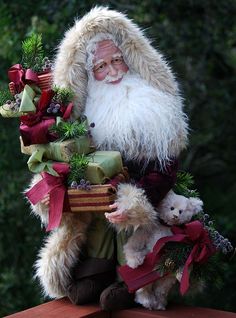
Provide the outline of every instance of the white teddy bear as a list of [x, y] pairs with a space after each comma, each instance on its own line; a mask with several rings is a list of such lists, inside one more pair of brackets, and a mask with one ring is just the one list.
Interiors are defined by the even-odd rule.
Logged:
[[[181, 195], [177, 195], [171, 190], [161, 202], [157, 208], [158, 214], [156, 213], [156, 219], [150, 219], [148, 223], [140, 225], [133, 233], [124, 247], [124, 251], [127, 263], [131, 268], [135, 268], [142, 264], [146, 255], [152, 250], [156, 242], [161, 238], [172, 234], [170, 226], [174, 225], [178, 225], [190, 222], [193, 216], [202, 211], [203, 203], [199, 198], [187, 198]], [[167, 303], [167, 298], [170, 290], [177, 280], [176, 275], [173, 274], [169, 274], [151, 284], [137, 290], [135, 294], [135, 301], [141, 304], [146, 308], [153, 310], [165, 310]], [[180, 268], [177, 274], [178, 276], [181, 272]], [[149, 212], [154, 215], [153, 211]], [[158, 215], [161, 220], [158, 220]]]
[[170, 226], [184, 224], [190, 222], [193, 216], [202, 211], [203, 203], [200, 199], [193, 197], [187, 198], [181, 195], [176, 195], [171, 189], [166, 196], [159, 204], [158, 209], [160, 219]]

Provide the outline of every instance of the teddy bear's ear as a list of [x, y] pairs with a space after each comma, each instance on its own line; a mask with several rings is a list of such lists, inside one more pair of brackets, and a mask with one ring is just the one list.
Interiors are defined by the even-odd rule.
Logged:
[[203, 205], [203, 201], [197, 198], [190, 197], [189, 200], [188, 205], [190, 209], [195, 213], [193, 214], [196, 214], [202, 211]]

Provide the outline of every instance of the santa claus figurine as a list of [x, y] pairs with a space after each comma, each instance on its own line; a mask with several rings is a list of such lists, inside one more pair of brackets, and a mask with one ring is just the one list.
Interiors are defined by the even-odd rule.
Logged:
[[[155, 207], [173, 186], [176, 180], [177, 160], [181, 150], [185, 148], [187, 140], [187, 119], [182, 109], [182, 102], [177, 83], [169, 67], [159, 52], [153, 48], [141, 30], [123, 14], [106, 8], [94, 8], [80, 20], [67, 32], [59, 47], [55, 62], [54, 74], [54, 85], [70, 88], [75, 92], [73, 119], [84, 113], [90, 123], [95, 123], [92, 133], [93, 140], [98, 150], [116, 150], [122, 154], [124, 166], [128, 167], [131, 182], [118, 185], [117, 200], [112, 207], [115, 211], [104, 215], [93, 213], [80, 214], [64, 213], [60, 226], [49, 234], [36, 262], [36, 274], [46, 295], [52, 298], [69, 297], [74, 304], [83, 304], [100, 300], [101, 307], [106, 310], [122, 309], [133, 305], [133, 295], [128, 293], [126, 286], [116, 276], [115, 269], [118, 264], [123, 266], [124, 262], [122, 246], [126, 243], [131, 231], [151, 218], [155, 219]], [[32, 207], [35, 214], [40, 216], [43, 223], [48, 224], [48, 197]], [[32, 182], [31, 186], [39, 180], [40, 176], [36, 176]], [[119, 229], [118, 235], [110, 223]]]

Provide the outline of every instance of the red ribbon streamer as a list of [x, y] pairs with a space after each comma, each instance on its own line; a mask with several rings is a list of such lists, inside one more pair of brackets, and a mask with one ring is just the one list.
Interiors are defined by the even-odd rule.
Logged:
[[50, 197], [49, 216], [49, 221], [47, 226], [46, 231], [52, 230], [60, 225], [63, 209], [63, 207], [65, 211], [70, 211], [69, 202], [67, 194], [67, 189], [65, 185], [64, 186], [65, 181], [70, 169], [69, 165], [65, 163], [53, 163], [53, 168], [59, 175], [59, 177], [52, 176], [51, 174], [44, 172], [41, 174], [43, 178], [26, 193], [26, 195], [31, 203], [34, 205], [40, 201], [49, 193]]
[[8, 76], [11, 82], [12, 81], [14, 83], [17, 93], [20, 93], [23, 89], [26, 83], [27, 84], [33, 84], [31, 83], [37, 84], [38, 82], [38, 77], [36, 73], [30, 69], [23, 69], [22, 65], [20, 64], [14, 64], [8, 71]]
[[183, 296], [189, 288], [189, 268], [192, 263], [203, 263], [207, 261], [209, 257], [213, 255], [216, 251], [215, 247], [212, 244], [208, 232], [204, 229], [203, 224], [199, 221], [193, 221], [181, 227], [175, 226], [172, 227], [173, 236], [164, 237], [158, 240], [153, 248], [153, 251], [147, 254], [145, 258], [144, 263], [137, 268], [133, 269], [127, 265], [121, 266], [118, 270], [128, 287], [130, 292], [133, 292], [142, 287], [156, 280], [161, 277], [154, 268], [158, 262], [162, 254], [165, 244], [169, 242], [181, 242], [194, 245], [185, 263], [180, 284], [180, 291]]

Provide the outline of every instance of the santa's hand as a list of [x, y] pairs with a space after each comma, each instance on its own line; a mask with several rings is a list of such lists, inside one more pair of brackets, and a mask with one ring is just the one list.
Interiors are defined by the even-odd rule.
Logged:
[[46, 206], [49, 206], [50, 200], [50, 198], [49, 194], [45, 195], [44, 197], [40, 202]]
[[109, 222], [114, 223], [121, 223], [127, 221], [128, 217], [128, 216], [125, 209], [120, 209], [119, 210], [117, 202], [113, 204], [108, 207], [112, 209], [118, 209], [114, 212], [109, 213], [105, 213], [105, 217], [107, 218]]

